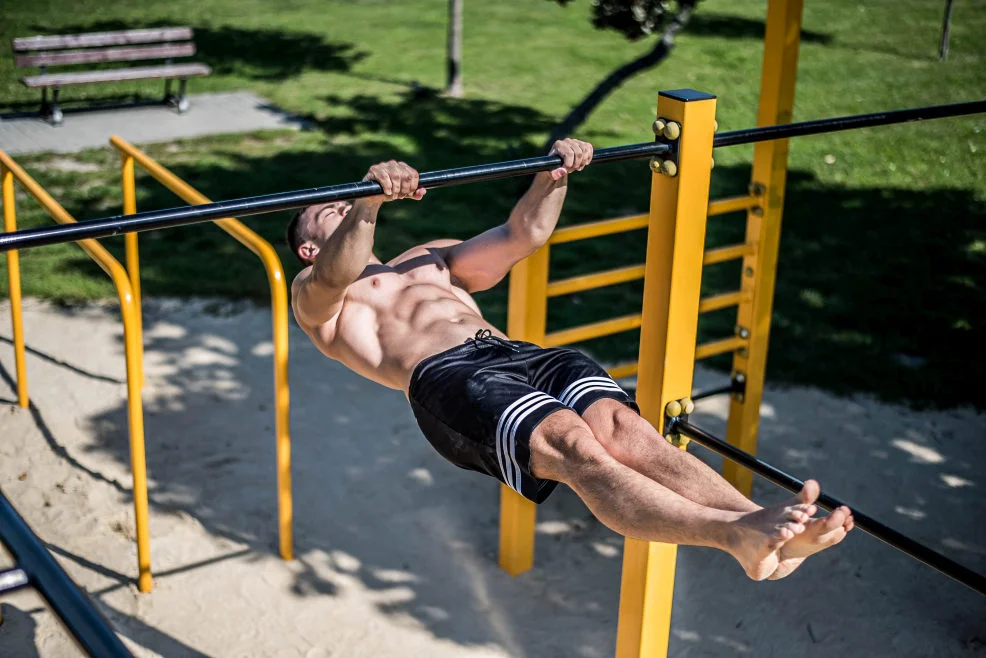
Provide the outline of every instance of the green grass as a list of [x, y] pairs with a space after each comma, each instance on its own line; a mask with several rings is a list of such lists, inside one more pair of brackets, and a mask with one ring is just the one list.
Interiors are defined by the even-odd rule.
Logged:
[[[250, 89], [310, 122], [311, 130], [212, 137], [149, 147], [147, 152], [212, 198], [221, 199], [358, 179], [374, 160], [398, 156], [425, 170], [503, 159], [532, 151], [555, 122], [604, 75], [648, 47], [590, 27], [586, 0], [564, 8], [542, 0], [466, 4], [464, 54], [466, 99], [414, 98], [411, 84], [440, 88], [444, 73], [445, 3], [431, 2], [285, 0], [274, 11], [269, 2], [229, 0], [120, 3], [14, 2], [5, 7], [0, 37], [189, 23], [195, 28], [201, 58], [216, 74], [191, 82], [191, 91]], [[972, 377], [986, 358], [986, 159], [986, 119], [980, 116], [799, 139], [792, 144], [768, 377], [774, 382], [813, 384], [842, 393], [860, 391], [917, 404], [986, 406]], [[949, 61], [936, 61], [941, 2], [806, 2], [795, 120], [985, 98], [986, 89], [986, 2], [979, 0], [956, 5]], [[647, 140], [659, 89], [691, 87], [716, 93], [722, 131], [755, 124], [765, 2], [706, 0], [668, 62], [627, 82], [600, 107], [577, 135], [603, 146]], [[266, 298], [266, 280], [254, 257], [210, 225], [142, 235], [144, 294]], [[443, 236], [466, 237], [504, 219], [516, 194], [515, 184], [509, 181], [433, 191], [422, 204], [389, 204], [378, 229], [378, 254], [387, 258], [417, 241]], [[18, 160], [80, 220], [120, 212], [118, 157], [107, 148], [70, 156], [95, 171], [60, 171], [51, 155], [22, 157]], [[648, 174], [641, 162], [590, 168], [574, 181], [562, 224], [642, 211], [648, 203]], [[76, 246], [64, 245], [22, 253], [25, 294], [71, 300], [114, 296], [107, 279]], [[553, 257], [553, 279], [643, 260], [643, 237], [640, 233], [558, 247]], [[629, 284], [554, 300], [549, 309], [549, 330], [638, 310], [642, 286]], [[721, 196], [746, 189], [752, 148], [736, 148], [717, 152], [712, 195]], [[9, 56], [0, 58], [0, 112], [34, 110], [39, 95], [20, 86]], [[73, 88], [63, 95], [81, 104], [124, 96], [157, 97], [161, 85], [134, 83]], [[610, 362], [635, 357], [637, 335], [629, 333], [590, 342], [585, 347]], [[142, 210], [176, 205], [177, 199], [145, 176], [140, 178], [137, 204]], [[742, 239], [742, 214], [710, 220], [709, 245]], [[736, 288], [736, 263], [709, 268], [703, 285], [708, 293]], [[701, 332], [707, 339], [731, 333], [735, 313], [726, 310], [702, 319]], [[490, 319], [503, 326], [507, 294], [503, 285], [479, 298]], [[280, 243], [284, 214], [246, 220], [266, 237]], [[49, 223], [35, 203], [18, 203], [20, 227]], [[297, 265], [282, 248], [282, 257], [292, 275]], [[105, 241], [118, 254], [121, 240]]]

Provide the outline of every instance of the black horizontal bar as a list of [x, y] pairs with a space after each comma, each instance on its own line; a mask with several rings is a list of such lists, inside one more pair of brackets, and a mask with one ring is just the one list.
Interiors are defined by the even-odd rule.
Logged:
[[739, 390], [734, 382], [720, 387], [698, 392], [692, 395], [691, 400], [695, 401], [723, 394], [735, 392], [735, 391]]
[[[960, 564], [880, 522], [852, 506], [822, 492], [818, 500], [818, 505], [830, 511], [842, 506], [850, 507], [855, 525], [880, 540], [967, 586], [981, 594], [986, 595], [986, 577]], [[667, 433], [682, 433], [707, 448], [745, 467], [768, 480], [794, 493], [798, 493], [804, 485], [802, 481], [685, 421], [676, 418], [670, 420]]]
[[[76, 223], [18, 231], [0, 235], [0, 252], [69, 242], [92, 238], [102, 238], [125, 233], [166, 228], [231, 217], [241, 217], [304, 207], [315, 204], [355, 199], [382, 194], [382, 187], [376, 181], [363, 181], [191, 206], [144, 212]], [[419, 177], [420, 185], [427, 189], [518, 176], [551, 170], [563, 164], [560, 156], [554, 155], [421, 173]], [[661, 141], [598, 149], [594, 154], [593, 163], [603, 163], [643, 158], [671, 151], [671, 146]]]
[[80, 645], [91, 656], [102, 658], [133, 657], [113, 631], [108, 622], [91, 603], [87, 597], [58, 564], [4, 495], [0, 491], [0, 540], [9, 549], [18, 567], [28, 575], [30, 582], [44, 598]]
[[22, 569], [16, 568], [0, 572], [0, 593], [12, 592], [30, 585], [29, 580], [26, 573]]
[[753, 128], [720, 133], [714, 136], [714, 147], [723, 147], [809, 135], [827, 133], [908, 122], [952, 117], [986, 112], [986, 100], [961, 103], [839, 117], [788, 124]]

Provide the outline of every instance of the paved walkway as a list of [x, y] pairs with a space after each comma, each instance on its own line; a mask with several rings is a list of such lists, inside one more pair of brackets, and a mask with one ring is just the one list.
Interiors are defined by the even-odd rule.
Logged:
[[88, 148], [105, 146], [110, 136], [117, 135], [137, 144], [167, 141], [182, 138], [225, 133], [247, 132], [262, 129], [299, 129], [304, 124], [249, 91], [189, 95], [191, 109], [181, 116], [164, 105], [127, 107], [108, 110], [66, 110], [63, 125], [55, 128], [37, 117], [0, 118], [0, 149], [12, 155], [45, 152], [69, 153]]

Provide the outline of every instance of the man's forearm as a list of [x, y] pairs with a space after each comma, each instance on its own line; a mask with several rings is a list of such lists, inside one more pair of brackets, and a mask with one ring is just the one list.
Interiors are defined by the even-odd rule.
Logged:
[[350, 211], [331, 235], [320, 247], [313, 266], [317, 277], [333, 287], [343, 287], [352, 283], [360, 275], [370, 259], [372, 252], [376, 220], [382, 201], [376, 197], [357, 200]]
[[536, 175], [530, 187], [511, 212], [508, 222], [512, 238], [530, 243], [530, 251], [535, 250], [547, 241], [554, 229], [560, 216], [567, 190], [567, 176], [555, 181], [547, 171]]

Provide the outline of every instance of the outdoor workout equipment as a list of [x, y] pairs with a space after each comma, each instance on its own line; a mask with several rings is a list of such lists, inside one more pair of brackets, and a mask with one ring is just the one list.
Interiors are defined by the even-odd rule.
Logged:
[[[736, 336], [704, 351], [696, 349], [697, 319], [703, 303], [700, 297], [701, 268], [704, 263], [754, 255], [763, 242], [733, 248], [715, 261], [704, 249], [705, 221], [710, 209], [708, 198], [712, 148], [884, 125], [986, 112], [986, 100], [973, 102], [753, 128], [715, 135], [715, 96], [691, 90], [677, 90], [660, 93], [654, 142], [597, 150], [594, 161], [598, 163], [649, 157], [653, 175], [650, 213], [645, 224], [627, 223], [648, 230], [647, 260], [644, 266], [644, 307], [638, 321], [619, 325], [641, 327], [637, 399], [643, 416], [665, 434], [676, 429], [719, 449], [725, 445], [677, 416], [689, 410], [689, 402], [681, 403], [690, 393], [694, 360], [703, 354], [737, 352], [754, 348], [751, 328], [738, 325]], [[377, 182], [361, 182], [287, 193], [121, 216], [69, 225], [10, 233], [0, 236], [0, 252], [200, 222], [233, 215], [251, 215], [379, 194], [383, 191]], [[617, 651], [618, 655], [659, 655], [666, 652], [669, 633], [676, 546], [626, 539]], [[421, 174], [421, 185], [427, 188], [489, 180], [550, 170], [562, 164], [558, 156], [548, 156]], [[983, 577], [866, 516], [858, 514], [857, 525], [981, 593], [986, 593]], [[501, 533], [501, 558], [527, 529], [533, 537], [533, 512], [523, 511], [516, 498], [505, 501]], [[769, 195], [764, 183], [755, 182], [749, 198], [731, 208], [745, 209], [756, 218], [779, 210], [782, 195]], [[746, 462], [788, 486], [799, 486], [801, 482], [756, 459]], [[734, 396], [748, 395], [748, 388], [735, 389], [746, 381], [737, 371], [729, 388]], [[665, 414], [668, 402], [679, 404], [669, 419]], [[841, 503], [826, 495], [822, 506]], [[750, 456], [739, 449], [732, 457]], [[523, 568], [523, 557], [514, 562]]]

